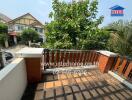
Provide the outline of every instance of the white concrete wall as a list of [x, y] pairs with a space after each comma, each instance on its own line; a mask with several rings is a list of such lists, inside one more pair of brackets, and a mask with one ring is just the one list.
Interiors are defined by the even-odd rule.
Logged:
[[23, 58], [18, 58], [16, 59], [10, 64], [0, 71], [0, 100], [20, 100], [24, 92], [27, 85], [27, 80], [26, 69], [25, 62]]

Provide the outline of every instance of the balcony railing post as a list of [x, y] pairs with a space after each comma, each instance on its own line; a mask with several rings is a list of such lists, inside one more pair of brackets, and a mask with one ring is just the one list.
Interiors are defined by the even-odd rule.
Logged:
[[118, 55], [112, 52], [106, 51], [99, 51], [100, 55], [99, 56], [99, 65], [98, 63], [99, 68], [102, 73], [106, 73], [110, 70], [113, 65], [115, 59], [116, 57], [117, 59]]
[[49, 49], [44, 49], [43, 53], [44, 55], [44, 69], [48, 67], [49, 67]]

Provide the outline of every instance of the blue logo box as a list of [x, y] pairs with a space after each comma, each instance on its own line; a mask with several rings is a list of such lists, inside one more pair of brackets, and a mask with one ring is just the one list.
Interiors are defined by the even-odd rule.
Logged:
[[111, 16], [124, 16], [124, 8], [118, 5], [114, 6], [110, 8], [111, 10]]

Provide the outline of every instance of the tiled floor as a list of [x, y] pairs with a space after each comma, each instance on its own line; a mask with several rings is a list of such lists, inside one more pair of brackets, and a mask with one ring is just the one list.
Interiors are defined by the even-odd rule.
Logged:
[[[129, 89], [122, 84], [117, 80], [108, 74], [103, 74], [97, 69], [93, 69], [95, 70], [87, 70], [87, 74], [82, 74], [84, 75], [78, 74], [61, 74], [57, 75], [49, 74], [45, 74], [43, 79], [41, 83], [30, 85], [28, 86], [22, 99], [23, 100], [63, 100], [103, 100], [132, 100], [132, 90]], [[46, 81], [43, 81], [44, 80]]]

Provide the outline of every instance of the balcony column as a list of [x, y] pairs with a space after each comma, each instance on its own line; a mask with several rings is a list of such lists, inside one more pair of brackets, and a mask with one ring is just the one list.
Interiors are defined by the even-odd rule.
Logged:
[[103, 51], [98, 51], [100, 55], [99, 56], [99, 62], [98, 66], [100, 70], [102, 73], [106, 73], [111, 69], [113, 65], [115, 60], [118, 56], [117, 54], [109, 51], [105, 51], [101, 50]]
[[20, 57], [24, 58], [26, 63], [27, 77], [28, 83], [33, 83], [41, 81], [42, 71], [42, 62], [43, 48], [24, 48], [22, 49], [16, 53], [16, 57]]

